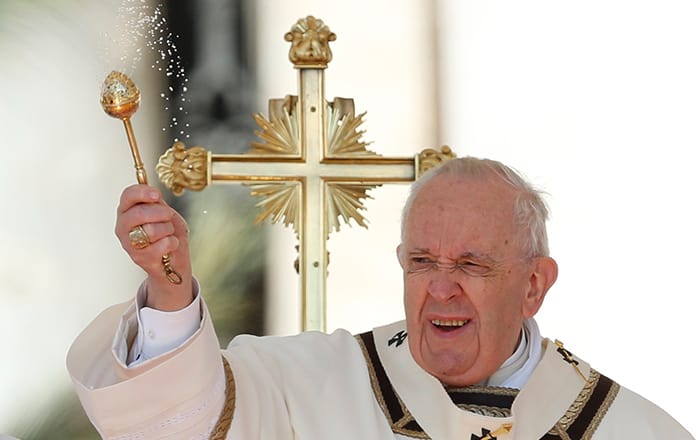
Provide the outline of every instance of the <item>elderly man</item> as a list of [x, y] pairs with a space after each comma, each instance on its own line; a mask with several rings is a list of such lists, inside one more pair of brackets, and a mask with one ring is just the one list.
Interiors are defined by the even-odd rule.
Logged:
[[[472, 158], [456, 159], [428, 173], [414, 185], [404, 210], [402, 240], [396, 251], [404, 274], [405, 320], [356, 336], [340, 330], [328, 335], [312, 331], [291, 337], [237, 337], [221, 352], [210, 319], [190, 270], [186, 226], [181, 217], [166, 205], [157, 190], [143, 185], [126, 188], [119, 204], [116, 232], [126, 252], [149, 274], [134, 303], [106, 309], [78, 338], [68, 354], [68, 366], [84, 408], [103, 437], [113, 439], [411, 439], [692, 439], [691, 435], [661, 409], [601, 374], [560, 344], [542, 338], [533, 318], [558, 275], [556, 262], [548, 256], [546, 229], [547, 209], [539, 194], [515, 172], [499, 162]], [[161, 256], [169, 253], [186, 282], [176, 287], [162, 273]], [[141, 225], [151, 244], [143, 248], [130, 240], [128, 233]]]

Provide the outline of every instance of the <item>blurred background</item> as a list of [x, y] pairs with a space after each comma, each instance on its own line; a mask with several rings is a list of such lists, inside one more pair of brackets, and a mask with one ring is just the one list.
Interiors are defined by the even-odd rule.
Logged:
[[[406, 156], [447, 143], [460, 154], [494, 158], [513, 166], [549, 194], [551, 252], [560, 265], [560, 276], [537, 318], [543, 335], [558, 339], [600, 371], [662, 406], [697, 436], [700, 429], [691, 400], [700, 390], [694, 380], [699, 288], [696, 275], [699, 248], [696, 167], [700, 113], [700, 5], [692, 1], [593, 0], [582, 4], [553, 1], [373, 0], [340, 1], [206, 0], [153, 3], [145, 0], [1, 0], [0, 7], [0, 117], [3, 139], [0, 183], [4, 191], [0, 235], [0, 432], [24, 439], [97, 439], [74, 396], [64, 361], [70, 342], [106, 305], [131, 300], [144, 274], [129, 262], [113, 234], [116, 207], [121, 190], [136, 180], [122, 124], [104, 114], [99, 104], [99, 87], [108, 72], [117, 68], [131, 75], [142, 91], [142, 106], [132, 120], [153, 185], [157, 157], [177, 139], [221, 153], [244, 152], [255, 138], [252, 113], [267, 111], [267, 100], [297, 93], [296, 77], [283, 36], [298, 19], [310, 14], [322, 19], [339, 38], [331, 45], [334, 57], [326, 72], [326, 96], [354, 98], [357, 112], [368, 111], [363, 128], [371, 149], [386, 156]], [[195, 270], [213, 313], [222, 344], [236, 333], [289, 334], [299, 329], [299, 295], [294, 269], [294, 233], [278, 225], [253, 225], [255, 210], [247, 191], [236, 185], [222, 185], [170, 200], [190, 221]], [[399, 213], [408, 189], [401, 185], [384, 185], [366, 204], [370, 229], [344, 226], [330, 238], [328, 331], [341, 327], [357, 333], [402, 317], [401, 273], [393, 252], [399, 238]]]

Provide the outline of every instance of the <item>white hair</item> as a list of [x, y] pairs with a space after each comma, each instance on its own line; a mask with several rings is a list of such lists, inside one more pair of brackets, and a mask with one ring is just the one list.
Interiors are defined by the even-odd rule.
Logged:
[[548, 241], [546, 227], [546, 222], [549, 216], [549, 210], [542, 196], [544, 193], [536, 189], [515, 170], [498, 161], [471, 157], [464, 157], [446, 161], [442, 164], [430, 170], [413, 183], [402, 213], [401, 232], [401, 239], [404, 240], [405, 229], [407, 217], [417, 195], [425, 185], [436, 177], [442, 175], [475, 179], [485, 179], [489, 177], [496, 176], [500, 178], [516, 192], [514, 207], [514, 222], [524, 257], [549, 256]]

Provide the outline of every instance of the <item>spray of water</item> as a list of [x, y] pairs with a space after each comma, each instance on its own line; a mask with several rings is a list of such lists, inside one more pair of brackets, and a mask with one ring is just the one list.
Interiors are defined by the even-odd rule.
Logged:
[[187, 132], [189, 125], [187, 121], [188, 81], [176, 43], [178, 37], [169, 31], [162, 5], [153, 5], [147, 0], [121, 0], [116, 12], [116, 23], [113, 36], [104, 35], [118, 54], [118, 64], [131, 77], [146, 56], [151, 63], [151, 68], [165, 76], [164, 84], [170, 84], [160, 94], [165, 111], [173, 115], [167, 123], [167, 127], [163, 126], [161, 131], [174, 133], [174, 142], [191, 137]]

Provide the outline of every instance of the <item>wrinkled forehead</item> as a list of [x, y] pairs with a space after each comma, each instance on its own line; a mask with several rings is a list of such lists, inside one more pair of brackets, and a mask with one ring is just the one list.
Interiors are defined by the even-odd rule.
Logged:
[[496, 177], [478, 179], [441, 175], [426, 183], [416, 195], [413, 204], [407, 214], [405, 236], [405, 244], [420, 246], [457, 249], [472, 246], [482, 247], [484, 251], [513, 241], [515, 231], [514, 218], [515, 190]]
[[465, 208], [472, 210], [477, 209], [484, 212], [491, 211], [513, 213], [516, 194], [516, 190], [495, 176], [479, 178], [471, 178], [448, 175], [439, 175], [428, 182], [419, 190], [415, 197], [414, 203], [408, 215], [411, 215], [426, 209], [433, 209], [440, 207], [456, 209]]

